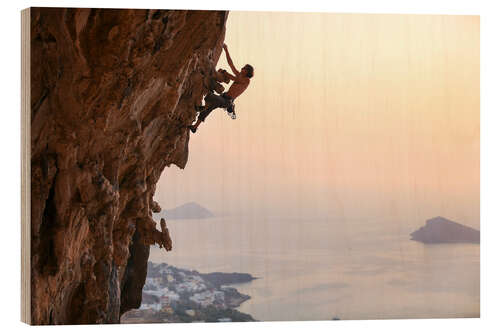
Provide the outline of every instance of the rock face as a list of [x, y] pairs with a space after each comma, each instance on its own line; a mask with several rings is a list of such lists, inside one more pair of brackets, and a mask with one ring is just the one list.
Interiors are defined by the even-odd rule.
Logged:
[[155, 185], [165, 167], [174, 164], [182, 168], [187, 164], [189, 133], [186, 127], [195, 119], [194, 104], [200, 104], [220, 54], [224, 38], [227, 11], [187, 11], [31, 8], [31, 243], [32, 324], [116, 323], [125, 311], [140, 306], [142, 290], [146, 277], [150, 243], [168, 238], [168, 232], [161, 234], [152, 219], [152, 210], [158, 213], [161, 208], [153, 200]]
[[449, 220], [442, 217], [436, 217], [426, 221], [426, 225], [425, 226], [410, 234], [412, 238], [410, 239], [424, 243], [480, 243], [480, 232], [474, 229]]
[[160, 217], [166, 218], [167, 220], [176, 219], [204, 219], [214, 217], [213, 213], [204, 207], [194, 202], [190, 202], [168, 210], [163, 210], [157, 214]]

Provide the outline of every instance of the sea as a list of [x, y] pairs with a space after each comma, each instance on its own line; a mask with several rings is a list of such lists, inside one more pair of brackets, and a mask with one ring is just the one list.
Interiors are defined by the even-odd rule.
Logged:
[[252, 216], [228, 216], [197, 220], [170, 220], [168, 225], [173, 241], [173, 250], [168, 253], [156, 247], [151, 250], [150, 260], [206, 273], [219, 271], [249, 273], [258, 278], [252, 282], [234, 285], [241, 293], [250, 295], [251, 299], [243, 303], [237, 310], [251, 315], [259, 321], [331, 320], [478, 317], [480, 313], [480, 246], [476, 244], [440, 244], [428, 245], [410, 240], [409, 234], [416, 229], [392, 218], [339, 220], [334, 217], [314, 218]]

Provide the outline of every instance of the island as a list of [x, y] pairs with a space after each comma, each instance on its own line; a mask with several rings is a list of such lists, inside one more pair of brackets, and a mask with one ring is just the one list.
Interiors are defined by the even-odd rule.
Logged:
[[223, 273], [219, 272], [203, 274], [195, 270], [188, 270], [179, 268], [163, 263], [148, 262], [148, 272], [142, 294], [142, 302], [140, 308], [126, 312], [121, 318], [121, 323], [202, 322], [255, 321], [251, 316], [234, 309], [250, 298], [250, 296], [242, 294], [236, 289], [227, 285], [238, 283], [249, 282], [256, 278], [246, 273]]
[[159, 213], [155, 214], [158, 219], [163, 218], [167, 220], [186, 219], [204, 219], [211, 218], [215, 216], [211, 211], [206, 208], [195, 202], [189, 202], [180, 206], [167, 210], [163, 210]]
[[427, 244], [450, 243], [471, 243], [480, 244], [480, 234], [479, 230], [454, 222], [443, 217], [438, 216], [431, 219], [427, 220], [425, 226], [422, 227], [410, 234], [412, 240]]

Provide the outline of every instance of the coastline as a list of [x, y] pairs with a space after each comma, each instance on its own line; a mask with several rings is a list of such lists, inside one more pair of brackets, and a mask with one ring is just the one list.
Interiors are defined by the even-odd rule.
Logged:
[[251, 315], [236, 310], [240, 305], [251, 298], [249, 295], [242, 294], [235, 288], [228, 285], [253, 281], [256, 278], [246, 273], [226, 273], [218, 272], [202, 274], [197, 271], [178, 268], [164, 263], [156, 263], [148, 262], [148, 273], [142, 294], [142, 302], [140, 308], [129, 311], [123, 314], [121, 318], [121, 323], [202, 322], [256, 321]]

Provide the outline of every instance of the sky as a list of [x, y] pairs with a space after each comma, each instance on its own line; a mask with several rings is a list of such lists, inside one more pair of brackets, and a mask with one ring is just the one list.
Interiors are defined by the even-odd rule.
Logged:
[[[258, 12], [230, 12], [226, 25], [226, 42], [235, 65], [240, 68], [247, 63], [254, 65], [255, 74], [248, 89], [236, 101], [237, 120], [233, 120], [220, 109], [213, 112], [190, 139], [188, 164], [183, 171], [174, 166], [165, 169], [157, 186], [156, 199], [165, 210], [190, 201], [196, 201], [213, 211], [230, 214], [307, 217], [378, 218], [405, 219], [410, 225], [421, 225], [426, 219], [440, 215], [474, 227], [479, 227], [479, 16], [348, 14]], [[218, 66], [230, 70], [222, 53]]]

